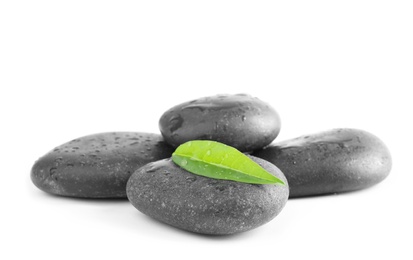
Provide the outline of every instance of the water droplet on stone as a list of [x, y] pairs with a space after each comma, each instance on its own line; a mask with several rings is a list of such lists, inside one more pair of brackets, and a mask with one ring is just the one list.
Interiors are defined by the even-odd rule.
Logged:
[[223, 186], [218, 186], [214, 188], [219, 191], [224, 191], [225, 189], [225, 187]]
[[56, 173], [57, 169], [58, 168], [53, 167], [51, 168], [50, 168], [49, 172], [50, 176], [54, 175]]
[[215, 122], [214, 127], [214, 131], [217, 132], [218, 132], [219, 125], [218, 122]]
[[196, 181], [196, 177], [186, 177], [186, 181], [189, 183], [191, 183], [195, 181]]
[[182, 125], [184, 120], [183, 119], [180, 115], [176, 115], [172, 117], [171, 117], [169, 121], [170, 125], [169, 129], [171, 133], [172, 133], [179, 129]]
[[154, 165], [151, 163], [147, 165], [148, 167], [147, 172], [154, 172], [156, 169], [155, 165]]

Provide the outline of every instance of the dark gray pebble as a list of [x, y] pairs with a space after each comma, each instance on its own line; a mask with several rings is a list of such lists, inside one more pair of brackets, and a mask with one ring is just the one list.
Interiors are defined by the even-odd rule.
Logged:
[[344, 192], [364, 189], [380, 182], [387, 177], [391, 169], [392, 163], [390, 153], [384, 143], [375, 136], [365, 131], [353, 129], [333, 129], [333, 130], [305, 136], [271, 145], [261, 150], [254, 152], [253, 155], [264, 159], [274, 164], [282, 170], [288, 180], [290, 188], [290, 197], [300, 197]]
[[243, 152], [259, 149], [271, 143], [278, 136], [280, 129], [280, 119], [276, 111], [270, 106], [261, 100], [245, 94], [239, 94], [235, 95], [221, 95], [206, 97], [180, 104], [170, 109], [163, 114], [160, 119], [159, 124], [160, 131], [167, 142], [175, 147], [187, 141], [194, 140], [209, 140], [218, 141], [234, 147]]
[[[288, 198], [288, 185], [260, 185], [213, 179], [193, 174], [179, 167], [169, 159], [165, 159], [146, 165], [135, 172], [127, 183], [127, 194], [130, 201], [138, 210], [147, 215], [172, 226], [192, 232], [215, 235], [226, 235], [246, 231], [262, 225], [274, 218], [283, 208]], [[269, 162], [251, 156], [252, 159], [268, 171], [286, 182], [285, 178], [281, 171]]]
[[114, 132], [112, 133], [103, 133], [86, 136], [76, 139], [57, 147], [36, 161], [31, 171], [31, 178], [34, 184], [40, 189], [46, 192], [57, 195], [66, 196], [88, 198], [126, 198], [126, 183], [132, 173], [138, 168], [150, 162], [170, 157], [174, 149], [164, 142], [162, 137], [158, 134], [130, 132]]

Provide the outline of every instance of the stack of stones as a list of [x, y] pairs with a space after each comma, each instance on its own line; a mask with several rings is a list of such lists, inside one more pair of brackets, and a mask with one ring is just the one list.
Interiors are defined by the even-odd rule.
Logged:
[[[280, 213], [289, 198], [330, 194], [364, 189], [380, 182], [387, 177], [391, 168], [391, 156], [384, 143], [375, 136], [365, 131], [354, 129], [335, 129], [280, 142], [272, 143], [280, 131], [281, 124], [279, 115], [270, 105], [249, 95], [240, 94], [236, 95], [220, 95], [202, 98], [180, 104], [166, 111], [161, 117], [159, 123], [161, 134], [134, 132], [118, 132], [94, 134], [75, 139], [57, 147], [36, 161], [31, 171], [31, 179], [38, 188], [48, 193], [56, 195], [83, 198], [127, 198], [139, 211], [160, 221], [182, 229], [202, 234], [223, 235], [246, 231], [267, 223]], [[208, 178], [190, 173], [173, 163], [170, 158], [176, 147], [189, 140], [213, 140], [232, 146], [243, 152], [269, 172], [284, 181], [287, 185], [252, 184]]]

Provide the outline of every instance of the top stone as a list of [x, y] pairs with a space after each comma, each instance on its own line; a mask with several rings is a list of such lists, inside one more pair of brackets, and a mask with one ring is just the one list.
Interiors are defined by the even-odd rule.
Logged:
[[190, 140], [211, 140], [221, 142], [236, 148], [242, 152], [246, 152], [262, 148], [271, 143], [279, 134], [281, 122], [278, 113], [268, 104], [258, 99], [246, 94], [237, 94], [235, 95], [219, 95], [202, 98], [180, 104], [166, 111], [160, 118], [159, 125], [160, 130], [166, 142], [175, 147]]

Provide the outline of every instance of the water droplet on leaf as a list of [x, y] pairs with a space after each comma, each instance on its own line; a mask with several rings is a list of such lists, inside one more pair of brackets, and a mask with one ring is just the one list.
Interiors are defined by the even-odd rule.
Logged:
[[181, 165], [184, 166], [186, 166], [188, 162], [187, 163], [187, 159], [186, 161], [185, 159], [181, 161]]

